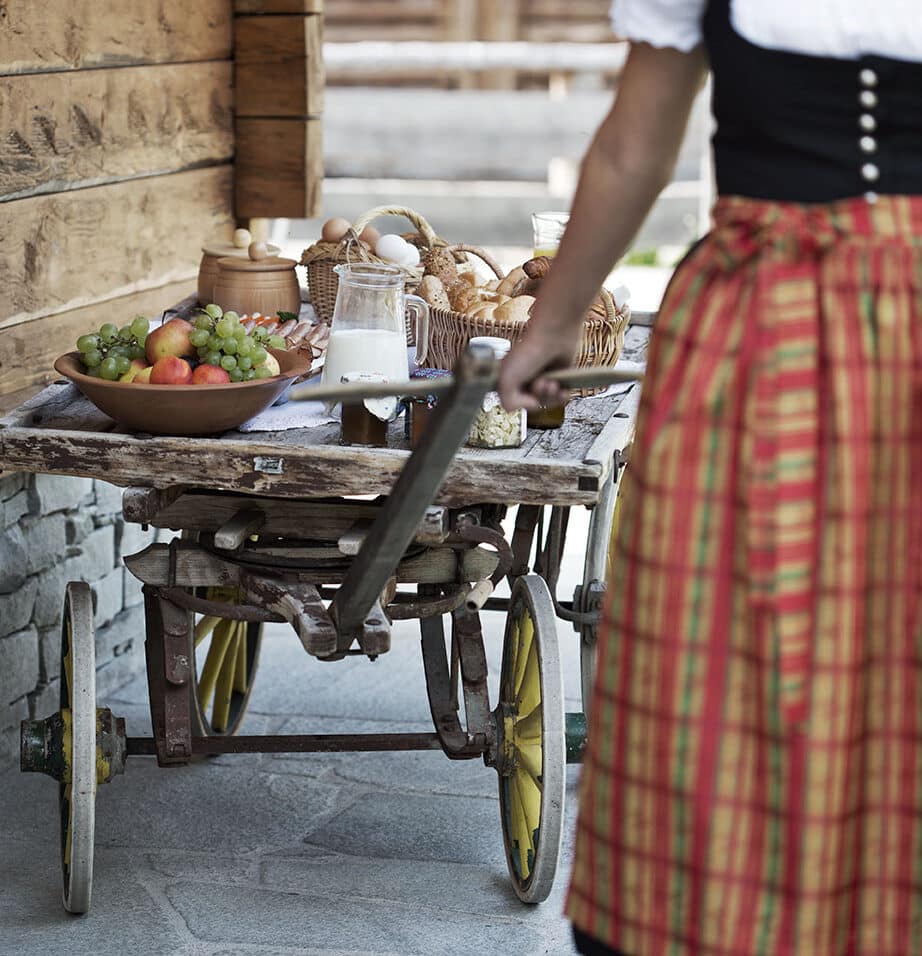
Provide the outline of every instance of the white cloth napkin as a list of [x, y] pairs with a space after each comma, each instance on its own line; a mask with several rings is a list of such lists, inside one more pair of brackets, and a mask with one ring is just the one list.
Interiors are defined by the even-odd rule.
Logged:
[[338, 415], [327, 412], [322, 402], [302, 401], [289, 401], [281, 405], [274, 405], [239, 426], [238, 430], [242, 432], [261, 431], [279, 431], [314, 427], [338, 421]]

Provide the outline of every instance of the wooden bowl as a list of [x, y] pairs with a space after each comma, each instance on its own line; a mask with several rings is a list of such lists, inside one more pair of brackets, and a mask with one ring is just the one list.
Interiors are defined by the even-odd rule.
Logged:
[[247, 382], [213, 385], [156, 385], [114, 382], [85, 375], [78, 351], [73, 351], [59, 357], [54, 364], [55, 370], [70, 381], [99, 409], [117, 422], [138, 431], [166, 435], [207, 435], [234, 429], [271, 405], [287, 389], [294, 379], [310, 371], [311, 359], [297, 350], [291, 351], [270, 349], [280, 364], [281, 373], [275, 377]]

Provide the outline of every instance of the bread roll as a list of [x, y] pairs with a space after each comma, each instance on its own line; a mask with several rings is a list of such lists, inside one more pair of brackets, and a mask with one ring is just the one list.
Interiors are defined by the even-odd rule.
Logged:
[[451, 303], [442, 281], [438, 277], [431, 275], [425, 275], [422, 280], [419, 289], [419, 294], [430, 306], [446, 310], [451, 310]]
[[540, 279], [544, 278], [547, 274], [550, 268], [552, 260], [549, 256], [538, 256], [523, 264], [523, 269], [525, 273], [529, 278]]
[[497, 279], [493, 279], [485, 283], [482, 287], [483, 288], [488, 291], [497, 291], [501, 280]]
[[471, 319], [483, 321], [493, 321], [496, 311], [503, 307], [493, 302], [482, 302], [467, 313]]
[[479, 290], [473, 288], [462, 282], [459, 282], [449, 290], [449, 296], [452, 307], [455, 311], [462, 312], [467, 312], [484, 302]]
[[459, 276], [456, 264], [450, 252], [444, 247], [437, 246], [430, 249], [423, 258], [424, 275], [434, 275], [440, 278], [446, 289], [458, 280]]
[[459, 279], [464, 282], [473, 287], [478, 285], [477, 277], [475, 273], [471, 271], [467, 271], [465, 272], [459, 272]]
[[522, 295], [510, 299], [502, 304], [497, 306], [494, 315], [495, 321], [527, 321], [531, 308], [535, 301], [535, 297], [528, 295]]
[[522, 267], [518, 267], [510, 272], [499, 284], [496, 291], [510, 296], [518, 283], [527, 278], [525, 273]]

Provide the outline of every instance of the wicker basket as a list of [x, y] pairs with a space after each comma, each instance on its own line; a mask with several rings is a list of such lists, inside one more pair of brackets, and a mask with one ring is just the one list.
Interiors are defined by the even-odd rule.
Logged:
[[[514, 342], [523, 334], [528, 320], [496, 320], [473, 317], [468, 314], [430, 306], [428, 349], [426, 365], [435, 368], [451, 369], [471, 338], [478, 336], [497, 336]], [[610, 293], [603, 288], [600, 295], [606, 309], [604, 317], [592, 312], [585, 318], [579, 349], [573, 363], [575, 367], [612, 366], [617, 362], [624, 344], [624, 338], [630, 319], [630, 308], [626, 303], [619, 311]], [[503, 278], [502, 271], [488, 255], [475, 247], [455, 245], [447, 247], [453, 252], [465, 251], [476, 255], [489, 265], [499, 279]], [[578, 389], [573, 393], [584, 398], [605, 389]]]
[[[419, 214], [409, 208], [384, 206], [372, 209], [359, 218], [339, 242], [330, 242], [319, 240], [304, 250], [300, 263], [306, 267], [312, 305], [318, 320], [327, 324], [331, 324], [338, 288], [338, 277], [333, 270], [336, 265], [349, 262], [369, 262], [380, 263], [386, 261], [368, 251], [358, 239], [359, 233], [376, 218], [389, 215], [403, 216], [410, 221], [417, 233], [416, 243], [422, 252], [435, 246], [448, 246], [447, 242], [439, 238], [427, 221]], [[404, 267], [408, 277], [407, 291], [414, 292], [422, 276], [422, 266], [414, 267]]]

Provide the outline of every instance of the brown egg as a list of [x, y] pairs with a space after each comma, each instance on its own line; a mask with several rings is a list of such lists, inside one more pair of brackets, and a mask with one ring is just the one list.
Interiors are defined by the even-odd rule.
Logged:
[[336, 242], [340, 241], [351, 227], [351, 223], [343, 217], [335, 217], [326, 221], [323, 225], [321, 231], [321, 236], [322, 240], [330, 242]]
[[380, 231], [368, 224], [361, 232], [359, 238], [368, 244], [369, 248], [374, 248], [381, 235]]

